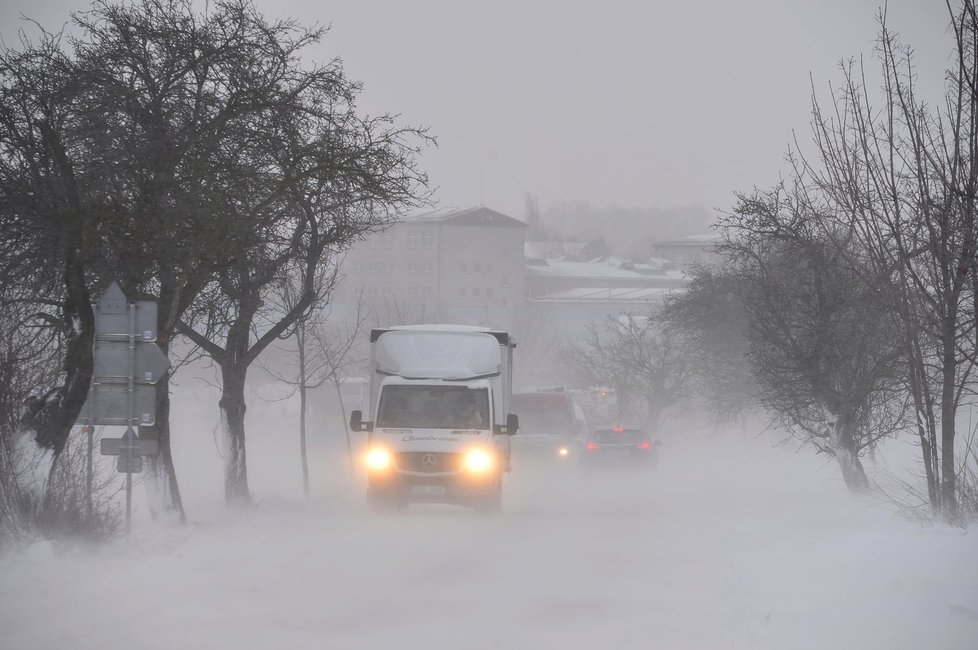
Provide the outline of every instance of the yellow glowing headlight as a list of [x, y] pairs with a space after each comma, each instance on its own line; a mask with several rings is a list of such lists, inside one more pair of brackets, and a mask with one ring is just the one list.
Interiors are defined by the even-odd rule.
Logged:
[[387, 470], [393, 464], [393, 458], [390, 452], [383, 448], [375, 447], [370, 449], [366, 457], [366, 464], [369, 470], [380, 471]]
[[566, 456], [570, 453], [569, 452], [568, 448], [564, 447], [560, 447], [558, 451], [558, 453], [561, 457]]
[[464, 458], [464, 466], [466, 470], [476, 473], [483, 473], [491, 470], [494, 466], [494, 458], [491, 453], [483, 449], [474, 449], [467, 452]]

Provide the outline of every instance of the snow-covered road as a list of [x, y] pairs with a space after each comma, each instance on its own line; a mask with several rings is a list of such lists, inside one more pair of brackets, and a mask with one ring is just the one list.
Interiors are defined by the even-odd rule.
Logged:
[[451, 507], [415, 506], [403, 513], [380, 515], [363, 510], [358, 486], [339, 483], [306, 503], [296, 498], [268, 498], [247, 512], [229, 512], [216, 505], [191, 508], [191, 524], [180, 529], [139, 520], [129, 538], [93, 551], [42, 544], [0, 559], [0, 647], [7, 649], [136, 649], [475, 648], [864, 649], [973, 648], [978, 632], [978, 531], [924, 526], [895, 517], [882, 506], [848, 497], [831, 466], [757, 440], [667, 445], [657, 471], [579, 474], [517, 465], [508, 483], [503, 513], [490, 517]]

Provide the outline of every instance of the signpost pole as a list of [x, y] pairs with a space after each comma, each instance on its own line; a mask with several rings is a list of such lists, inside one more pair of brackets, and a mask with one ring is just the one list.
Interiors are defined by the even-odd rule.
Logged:
[[129, 316], [128, 343], [129, 368], [128, 375], [128, 408], [126, 436], [130, 443], [126, 447], [126, 461], [127, 465], [126, 480], [126, 521], [127, 533], [130, 529], [131, 521], [132, 486], [132, 473], [131, 469], [134, 449], [131, 438], [134, 434], [133, 424], [135, 417], [135, 359], [136, 317], [136, 306], [135, 302], [128, 302], [128, 309]]
[[86, 519], [91, 523], [93, 507], [93, 474], [94, 420], [92, 416], [93, 388], [90, 386], [88, 402], [89, 403], [86, 423], [83, 428], [87, 435], [87, 465], [86, 488]]

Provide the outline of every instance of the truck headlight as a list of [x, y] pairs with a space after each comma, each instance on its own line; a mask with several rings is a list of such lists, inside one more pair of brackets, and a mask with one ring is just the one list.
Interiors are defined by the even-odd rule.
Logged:
[[381, 447], [375, 447], [370, 449], [366, 457], [366, 464], [369, 470], [376, 471], [384, 471], [390, 468], [393, 463], [393, 456], [388, 450]]
[[469, 471], [475, 473], [484, 473], [490, 471], [494, 466], [494, 458], [492, 454], [486, 450], [482, 449], [474, 449], [467, 452], [464, 458], [464, 468]]

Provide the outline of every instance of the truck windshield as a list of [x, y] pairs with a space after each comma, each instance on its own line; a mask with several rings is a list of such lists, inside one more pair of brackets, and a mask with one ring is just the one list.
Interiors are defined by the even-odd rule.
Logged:
[[474, 389], [464, 386], [436, 386], [391, 385], [383, 387], [375, 426], [382, 427], [464, 429], [487, 429], [489, 425], [489, 405], [488, 390], [484, 388]]

